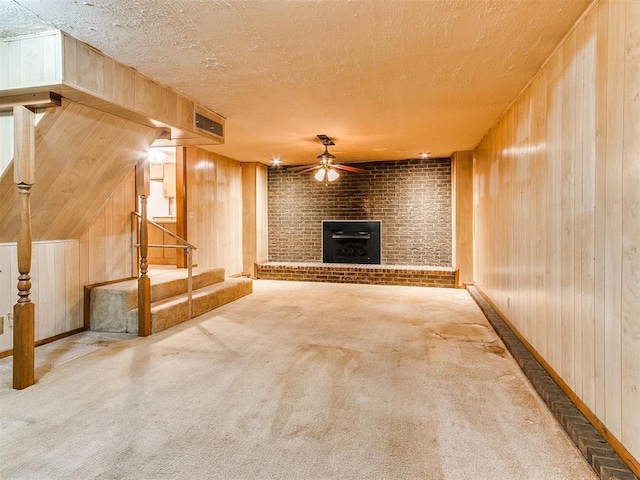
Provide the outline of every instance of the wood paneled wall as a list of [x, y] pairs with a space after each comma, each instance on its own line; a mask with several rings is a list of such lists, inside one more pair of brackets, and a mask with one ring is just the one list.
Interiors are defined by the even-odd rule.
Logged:
[[225, 268], [226, 276], [241, 274], [243, 270], [242, 241], [242, 171], [240, 162], [194, 147], [187, 147], [186, 161], [187, 175], [187, 221], [188, 241], [198, 248], [194, 253], [194, 262], [200, 266], [219, 267]]
[[60, 31], [49, 31], [43, 33], [0, 39], [0, 90], [38, 86], [56, 85], [62, 83], [62, 40], [63, 36]]
[[[31, 273], [32, 279], [31, 297], [36, 306], [35, 340], [40, 340], [77, 329], [83, 326], [81, 315], [82, 295], [82, 288], [79, 277], [80, 261], [78, 240], [67, 240], [69, 241], [34, 242]], [[17, 280], [19, 273], [17, 269], [17, 248], [15, 244], [0, 244], [0, 316], [4, 319], [3, 332], [0, 336], [0, 353], [12, 349], [13, 331], [10, 325], [10, 316], [17, 301]]]
[[130, 167], [129, 172], [116, 188], [102, 208], [97, 212], [96, 217], [89, 227], [80, 237], [80, 256], [81, 262], [80, 277], [82, 285], [86, 285], [119, 279], [137, 275], [137, 251], [132, 249], [132, 226], [131, 213], [136, 209], [135, 180], [135, 169]]
[[243, 227], [243, 273], [252, 276], [256, 276], [255, 263], [268, 260], [267, 239], [267, 167], [259, 163], [243, 163], [242, 168]]
[[[169, 265], [176, 266], [176, 260], [177, 248], [166, 248], [150, 247], [148, 250], [148, 261], [150, 265]], [[154, 226], [150, 225], [148, 231], [148, 243], [150, 244], [165, 245], [176, 245], [178, 242], [170, 235]], [[176, 222], [161, 222], [155, 221], [161, 226], [176, 235]]]
[[474, 171], [474, 273], [476, 283], [579, 398], [636, 459], [640, 458], [640, 36], [640, 4], [637, 0], [613, 1], [598, 2], [582, 19], [528, 87], [475, 150]]
[[12, 112], [0, 112], [0, 178], [13, 159], [13, 145], [14, 141], [13, 132], [13, 116]]
[[451, 168], [452, 176], [452, 263], [454, 268], [458, 270], [458, 286], [473, 282], [473, 151], [460, 151], [453, 154]]
[[268, 167], [259, 164], [256, 168], [255, 196], [256, 202], [256, 227], [255, 236], [256, 240], [255, 247], [256, 262], [262, 262], [268, 260], [268, 179]]
[[[140, 156], [145, 155], [157, 132], [152, 129], [82, 105], [64, 100], [63, 106], [49, 109], [36, 127], [36, 162], [35, 181], [31, 195], [33, 239], [38, 240], [53, 240], [77, 238], [87, 229], [111, 193], [125, 177]], [[18, 194], [13, 181], [13, 173], [11, 165], [0, 179], [0, 242], [10, 242], [15, 240], [19, 223]]]

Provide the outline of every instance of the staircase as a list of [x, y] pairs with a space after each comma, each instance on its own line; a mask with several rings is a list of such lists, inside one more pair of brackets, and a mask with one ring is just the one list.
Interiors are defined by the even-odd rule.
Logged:
[[[129, 280], [92, 289], [90, 299], [90, 330], [107, 332], [138, 333], [137, 305], [138, 301], [138, 280]], [[151, 279], [151, 332], [156, 333], [188, 320], [187, 272], [183, 269], [160, 269], [156, 271], [150, 270], [149, 275]], [[225, 278], [224, 268], [211, 268], [207, 269], [193, 268], [193, 292], [192, 296], [193, 318], [239, 298], [252, 293], [252, 280], [247, 278]]]

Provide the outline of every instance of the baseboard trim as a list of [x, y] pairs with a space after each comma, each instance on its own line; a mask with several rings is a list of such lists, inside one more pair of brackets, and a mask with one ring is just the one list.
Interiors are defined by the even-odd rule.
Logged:
[[[640, 464], [562, 379], [546, 361], [520, 333], [484, 291], [474, 284], [468, 284], [467, 289], [505, 344], [533, 385], [590, 464], [603, 480], [637, 480], [640, 475]], [[544, 377], [545, 372], [571, 403], [568, 405], [563, 403], [553, 391], [553, 386]], [[596, 433], [610, 448], [608, 453], [595, 435]], [[582, 421], [580, 413], [587, 422], [588, 426]], [[530, 355], [528, 360], [526, 353]]]
[[[76, 334], [86, 331], [85, 327], [81, 327], [76, 329], [43, 339], [34, 342], [35, 347], [41, 346]], [[0, 359], [13, 355], [13, 349], [11, 349], [6, 351], [0, 352]]]

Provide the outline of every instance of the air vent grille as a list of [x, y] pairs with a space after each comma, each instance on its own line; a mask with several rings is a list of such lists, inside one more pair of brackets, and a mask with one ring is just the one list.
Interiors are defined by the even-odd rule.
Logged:
[[218, 136], [223, 137], [224, 130], [224, 126], [222, 124], [204, 116], [196, 112], [195, 121], [195, 125], [199, 128]]

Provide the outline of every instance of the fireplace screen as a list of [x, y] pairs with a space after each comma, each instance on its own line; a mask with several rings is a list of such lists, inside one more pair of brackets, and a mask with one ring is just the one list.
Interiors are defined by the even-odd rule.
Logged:
[[323, 263], [346, 263], [379, 264], [381, 259], [380, 246], [380, 232], [381, 228], [380, 221], [323, 221]]

